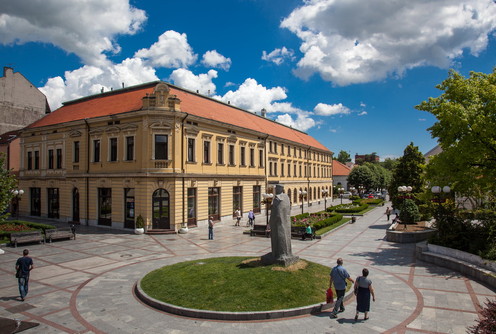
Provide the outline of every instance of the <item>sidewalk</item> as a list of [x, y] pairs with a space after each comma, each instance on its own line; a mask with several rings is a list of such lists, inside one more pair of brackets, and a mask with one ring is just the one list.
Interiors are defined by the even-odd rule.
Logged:
[[[330, 319], [328, 313], [272, 321], [238, 322], [209, 321], [178, 317], [154, 310], [140, 303], [132, 293], [136, 280], [155, 268], [183, 261], [221, 256], [260, 256], [270, 251], [270, 239], [243, 235], [244, 228], [221, 222], [215, 226], [214, 240], [208, 240], [206, 227], [198, 227], [183, 235], [134, 235], [112, 230], [78, 226], [81, 232], [76, 240], [56, 242], [44, 245], [29, 245], [30, 253], [34, 260], [35, 268], [31, 276], [29, 293], [25, 302], [18, 301], [17, 283], [14, 277], [14, 265], [23, 248], [2, 247], [5, 252], [0, 258], [0, 316], [41, 323], [38, 327], [27, 330], [23, 333], [239, 333], [465, 333], [467, 326], [473, 325], [479, 308], [487, 298], [496, 298], [495, 292], [454, 272], [414, 260], [414, 245], [389, 243], [384, 240], [387, 223], [384, 213], [385, 207], [380, 207], [358, 218], [356, 224], [348, 224], [318, 240], [292, 240], [292, 251], [301, 258], [334, 267], [337, 257], [343, 257], [345, 266], [353, 277], [359, 276], [363, 267], [368, 267], [378, 301], [371, 304], [370, 320], [354, 322], [355, 301], [350, 302], [338, 319]], [[311, 212], [319, 210], [318, 205], [310, 207]]]

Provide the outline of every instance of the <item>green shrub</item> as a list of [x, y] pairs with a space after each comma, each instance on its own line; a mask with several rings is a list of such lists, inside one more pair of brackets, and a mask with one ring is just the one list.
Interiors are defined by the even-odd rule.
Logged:
[[420, 215], [419, 210], [417, 206], [413, 200], [409, 199], [405, 199], [401, 207], [400, 216], [400, 220], [404, 223], [408, 224], [412, 223], [412, 224], [420, 220]]
[[144, 220], [142, 216], [141, 215], [137, 215], [139, 216], [136, 219], [135, 228], [144, 228]]
[[313, 226], [315, 230], [319, 230], [326, 227], [338, 222], [341, 220], [342, 220], [343, 216], [339, 214], [337, 214], [333, 216], [320, 221], [313, 224]]
[[468, 333], [475, 334], [492, 334], [496, 332], [496, 300], [491, 301], [487, 298], [486, 300], [485, 306], [480, 313], [481, 318], [476, 320], [477, 324], [468, 328]]
[[36, 230], [41, 230], [44, 234], [46, 229], [53, 229], [56, 227], [51, 225], [31, 222], [14, 220], [10, 220], [12, 221], [7, 221], [0, 223], [0, 239], [6, 240], [10, 239], [10, 234], [13, 233], [29, 231]]
[[334, 211], [338, 213], [357, 213], [367, 209], [368, 208], [368, 204], [358, 204], [353, 203], [351, 204], [344, 204], [331, 207], [333, 212]]

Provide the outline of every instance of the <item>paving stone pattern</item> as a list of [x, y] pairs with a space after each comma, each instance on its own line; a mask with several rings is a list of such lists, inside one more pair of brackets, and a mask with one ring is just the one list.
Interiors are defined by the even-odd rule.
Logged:
[[[453, 271], [414, 260], [414, 244], [396, 244], [385, 241], [385, 230], [389, 226], [382, 206], [358, 218], [356, 224], [348, 224], [330, 233], [319, 240], [292, 240], [293, 255], [328, 266], [334, 266], [337, 258], [342, 256], [345, 266], [353, 277], [360, 275], [362, 268], [367, 267], [378, 299], [371, 305], [370, 320], [354, 322], [356, 302], [352, 299], [346, 306], [346, 311], [334, 319], [330, 319], [329, 312], [286, 319], [267, 321], [239, 322], [214, 321], [179, 317], [155, 310], [141, 303], [133, 293], [133, 286], [138, 279], [155, 268], [183, 261], [223, 256], [260, 256], [270, 251], [270, 238], [251, 237], [242, 233], [245, 228], [222, 222], [215, 226], [214, 240], [208, 240], [207, 226], [201, 226], [181, 235], [137, 235], [109, 229], [79, 226], [77, 240], [59, 241], [44, 245], [29, 245], [30, 254], [34, 260], [35, 268], [31, 276], [29, 293], [25, 302], [19, 300], [14, 265], [23, 248], [1, 247], [5, 252], [0, 258], [0, 316], [41, 323], [38, 327], [26, 330], [25, 333], [248, 333], [458, 333], [466, 333], [466, 327], [474, 324], [481, 306], [487, 298], [495, 299], [496, 292]], [[323, 208], [313, 205], [313, 212]], [[296, 208], [294, 214], [298, 214], [300, 209]]]

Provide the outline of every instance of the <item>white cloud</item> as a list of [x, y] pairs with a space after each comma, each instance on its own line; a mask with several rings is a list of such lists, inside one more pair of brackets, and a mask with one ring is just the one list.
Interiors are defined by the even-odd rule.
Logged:
[[190, 71], [186, 69], [180, 68], [181, 69], [174, 70], [170, 76], [170, 80], [172, 80], [175, 85], [194, 91], [197, 91], [202, 94], [207, 95], [214, 95], [216, 90], [216, 86], [211, 79], [217, 78], [217, 71], [213, 70], [209, 70], [206, 74], [202, 74], [196, 75]]
[[30, 42], [40, 42], [52, 44], [70, 53], [76, 54], [86, 64], [97, 66], [104, 65], [107, 61], [104, 51], [115, 53], [120, 51], [120, 47], [114, 39], [119, 35], [136, 33], [147, 19], [144, 11], [131, 6], [128, 0], [90, 0], [82, 1], [48, 0], [46, 1], [9, 1], [0, 6], [0, 44], [22, 44]]
[[337, 104], [330, 105], [322, 103], [320, 103], [315, 106], [314, 111], [316, 115], [324, 116], [341, 115], [345, 115], [350, 114], [350, 109], [345, 106], [344, 107], [341, 103]]
[[269, 89], [257, 83], [256, 79], [248, 78], [239, 87], [236, 91], [230, 90], [223, 96], [216, 96], [215, 98], [225, 102], [230, 101], [230, 103], [244, 109], [254, 112], [259, 112], [263, 107], [269, 112], [274, 111], [273, 102], [275, 101], [287, 99], [286, 90], [282, 87], [274, 87]]
[[450, 66], [456, 57], [460, 57], [465, 49], [476, 55], [487, 47], [488, 35], [496, 29], [496, 5], [493, 0], [418, 0], [413, 2], [382, 0], [349, 0], [345, 1], [331, 0], [308, 0], [282, 21], [281, 26], [295, 33], [302, 41], [300, 51], [305, 55], [298, 62], [295, 74], [305, 80], [317, 72], [324, 80], [331, 81], [338, 85], [346, 85], [381, 80], [389, 76], [401, 76], [406, 70], [420, 66], [430, 65], [445, 68]]
[[360, 102], [360, 107], [365, 108], [366, 106], [367, 105], [363, 102]]
[[358, 113], [358, 116], [364, 116], [368, 114], [366, 111], [362, 111]]
[[149, 49], [144, 48], [135, 53], [135, 57], [147, 59], [151, 65], [160, 67], [173, 68], [187, 67], [195, 63], [197, 59], [197, 55], [193, 51], [187, 40], [187, 36], [185, 33], [181, 34], [175, 31], [170, 30], [163, 33], [159, 38], [157, 42], [152, 45]]
[[52, 111], [61, 106], [63, 102], [89, 95], [100, 93], [102, 88], [106, 91], [121, 88], [123, 83], [126, 87], [151, 81], [158, 80], [154, 69], [143, 64], [142, 60], [138, 58], [128, 58], [121, 63], [103, 67], [99, 67], [87, 65], [73, 71], [66, 71], [63, 78], [59, 76], [57, 77], [49, 78], [45, 86], [39, 89], [47, 96]]
[[336, 133], [337, 133], [337, 130], [335, 129], [329, 129], [329, 132]]
[[317, 125], [318, 123], [313, 119], [304, 114], [298, 114], [296, 119], [294, 119], [288, 114], [284, 114], [282, 115], [278, 115], [276, 119], [276, 121], [287, 126], [291, 126], [291, 127], [302, 131], [306, 131], [311, 128]]
[[231, 59], [225, 57], [219, 53], [215, 50], [211, 50], [213, 51], [208, 51], [203, 55], [202, 62], [206, 67], [220, 68], [226, 71], [228, 71], [231, 65]]
[[264, 60], [275, 63], [277, 65], [279, 65], [283, 63], [286, 59], [293, 60], [294, 58], [294, 51], [285, 47], [281, 47], [283, 48], [277, 48], [272, 51], [273, 52], [267, 53], [264, 49], [262, 56], [262, 60]]
[[424, 118], [419, 118], [419, 121], [424, 122], [427, 120]]

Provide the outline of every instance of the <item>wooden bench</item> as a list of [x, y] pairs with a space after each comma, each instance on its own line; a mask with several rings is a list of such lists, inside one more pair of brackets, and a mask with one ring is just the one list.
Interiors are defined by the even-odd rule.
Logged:
[[76, 239], [76, 236], [75, 229], [70, 227], [65, 227], [67, 228], [46, 229], [45, 232], [46, 238], [50, 243], [55, 239], [67, 239], [65, 238], [72, 239]]
[[265, 235], [266, 237], [270, 237], [270, 231], [271, 230], [267, 231], [267, 225], [258, 225], [256, 223], [250, 231], [250, 235], [252, 236], [261, 235]]
[[11, 233], [10, 236], [10, 243], [14, 245], [14, 247], [17, 247], [17, 244], [33, 242], [37, 242], [41, 243], [42, 241], [44, 244], [45, 240], [42, 231], [38, 230], [36, 231], [25, 232]]
[[294, 237], [304, 239], [304, 238], [315, 239], [316, 237], [315, 235], [315, 231], [312, 227], [312, 233], [311, 237], [305, 235], [306, 227], [300, 226], [292, 226], [291, 229], [291, 237]]

